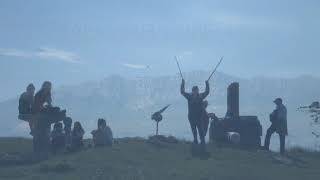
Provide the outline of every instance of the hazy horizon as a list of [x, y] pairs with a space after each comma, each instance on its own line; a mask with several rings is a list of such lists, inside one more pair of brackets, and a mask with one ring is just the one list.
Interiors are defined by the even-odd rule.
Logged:
[[[98, 82], [109, 77], [116, 76], [117, 76], [128, 79], [152, 78], [169, 77], [176, 76], [180, 76], [178, 73], [166, 74], [155, 76], [149, 75], [131, 76], [127, 76], [120, 74], [115, 73], [105, 76], [104, 76], [99, 79], [89, 79], [77, 82], [63, 83], [58, 83], [54, 84], [54, 91], [61, 88], [62, 87], [66, 87], [71, 86], [78, 85], [90, 82]], [[251, 79], [259, 78], [274, 79], [294, 79], [303, 77], [307, 77], [316, 78], [320, 80], [320, 77], [312, 75], [313, 74], [303, 74], [292, 77], [283, 77], [269, 76], [265, 76], [259, 75], [261, 76], [247, 77], [242, 77], [229, 74], [219, 71], [214, 75], [213, 79], [215, 76], [219, 76], [219, 74], [224, 74], [228, 76], [231, 76], [235, 78], [246, 79], [250, 80]], [[0, 95], [0, 102], [6, 101], [17, 97], [23, 92], [25, 91], [25, 87], [26, 87], [28, 83], [27, 82], [24, 84], [19, 84], [20, 88], [16, 89], [11, 89], [10, 93], [9, 95], [5, 94]], [[30, 79], [29, 83], [33, 83], [36, 87], [36, 90], [38, 90], [44, 80], [42, 81], [31, 81]], [[182, 73], [185, 74], [195, 72], [206, 72], [202, 70], [192, 70], [194, 71], [184, 72]], [[208, 72], [208, 77], [210, 72], [210, 71], [205, 71]], [[51, 81], [55, 83], [55, 80]], [[50, 81], [52, 80], [48, 79], [46, 79]], [[188, 79], [185, 80], [188, 82]], [[203, 82], [198, 82], [201, 83]]]
[[271, 77], [295, 77], [304, 74], [308, 74], [319, 77], [320, 56], [318, 43], [320, 38], [317, 34], [320, 29], [320, 22], [316, 18], [319, 14], [320, 2], [315, 0], [304, 2], [296, 0], [292, 1], [287, 0], [281, 1], [274, 0], [261, 2], [256, 0], [236, 1], [208, 0], [194, 1], [190, 0], [158, 1], [140, 0], [136, 1], [122, 0], [118, 1], [112, 0], [95, 2], [77, 1], [73, 0], [67, 1], [58, 0], [53, 2], [36, 0], [32, 0], [22, 3], [16, 0], [0, 1], [0, 82], [3, 86], [1, 92], [0, 99], [13, 96], [13, 92], [23, 90], [27, 83], [48, 80], [53, 80], [56, 86], [75, 84], [89, 80], [98, 80], [115, 73], [130, 77], [142, 76], [159, 76], [177, 73], [174, 56], [178, 56], [184, 73], [196, 70], [204, 70], [208, 71], [213, 68], [222, 55], [226, 58], [219, 70], [231, 75], [244, 78], [260, 76]]

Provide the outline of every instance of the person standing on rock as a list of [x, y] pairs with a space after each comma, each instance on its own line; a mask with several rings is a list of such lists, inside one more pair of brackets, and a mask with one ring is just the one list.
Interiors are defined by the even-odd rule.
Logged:
[[288, 134], [287, 123], [287, 110], [281, 98], [278, 98], [274, 100], [275, 105], [276, 103], [276, 108], [270, 115], [271, 126], [268, 128], [265, 139], [264, 148], [265, 150], [269, 150], [270, 142], [271, 137], [274, 132], [276, 132], [279, 134], [280, 140], [280, 151], [281, 155], [284, 155], [285, 151], [285, 138]]
[[185, 90], [185, 81], [186, 80], [182, 79], [181, 90], [181, 94], [187, 99], [188, 103], [188, 117], [190, 124], [194, 140], [194, 144], [198, 144], [198, 134], [197, 136], [198, 132], [200, 137], [202, 147], [205, 147], [205, 138], [204, 127], [204, 123], [202, 123], [203, 109], [203, 102], [205, 98], [209, 95], [210, 91], [209, 85], [209, 81], [206, 81], [206, 88], [204, 93], [199, 93], [199, 88], [196, 86], [193, 87], [191, 93], [186, 93]]

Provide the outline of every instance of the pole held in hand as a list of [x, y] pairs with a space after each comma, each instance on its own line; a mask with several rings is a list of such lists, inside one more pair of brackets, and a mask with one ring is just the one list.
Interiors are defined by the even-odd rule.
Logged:
[[210, 75], [208, 79], [208, 81], [209, 81], [216, 71], [218, 67], [219, 67], [223, 60], [223, 58], [222, 56], [219, 62], [216, 66], [215, 68]]
[[181, 78], [184, 79], [182, 73], [179, 62], [177, 56], [175, 56], [175, 59], [180, 73]]

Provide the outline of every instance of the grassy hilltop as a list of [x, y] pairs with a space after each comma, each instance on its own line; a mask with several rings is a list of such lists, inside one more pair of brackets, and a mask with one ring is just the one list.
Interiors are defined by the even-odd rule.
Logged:
[[[270, 179], [275, 180], [279, 179], [283, 180], [320, 179], [320, 154], [311, 152], [293, 151], [289, 153], [290, 158], [280, 158], [277, 154], [261, 151], [245, 150], [225, 146], [211, 145], [208, 148], [211, 154], [210, 158], [206, 160], [199, 158], [192, 158], [190, 151], [190, 144], [182, 142], [175, 144], [162, 144], [159, 147], [149, 143], [142, 139], [126, 138], [128, 139], [120, 139], [112, 148], [88, 149], [78, 153], [70, 154], [65, 154], [51, 157], [50, 160], [39, 163], [28, 165], [10, 166], [2, 163], [0, 167], [0, 179], [7, 180], [52, 180], [125, 180], [231, 180], [259, 180]], [[31, 152], [31, 140], [14, 138], [0, 138], [0, 153], [2, 157], [6, 152], [17, 153], [21, 152], [26, 153]]]

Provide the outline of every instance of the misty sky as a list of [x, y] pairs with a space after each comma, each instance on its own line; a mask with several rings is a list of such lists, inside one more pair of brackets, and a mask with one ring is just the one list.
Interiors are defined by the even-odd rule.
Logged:
[[89, 80], [99, 80], [111, 74], [120, 74], [133, 77], [140, 76], [154, 76], [178, 73], [173, 58], [176, 54], [180, 60], [183, 71], [201, 70], [210, 70], [218, 61], [222, 55], [226, 58], [220, 70], [226, 73], [241, 77], [265, 76], [282, 77], [293, 77], [305, 74], [320, 76], [319, 68], [320, 64], [320, 19], [320, 1], [316, 0], [244, 0], [240, 1], [216, 0], [109, 0], [102, 1], [58, 0], [53, 1], [45, 0], [0, 0], [0, 79], [1, 87], [0, 100], [17, 95], [30, 82], [34, 82], [38, 87], [43, 80], [51, 80], [58, 86], [65, 84], [74, 84]]

